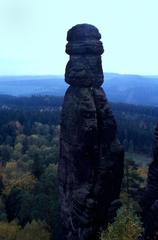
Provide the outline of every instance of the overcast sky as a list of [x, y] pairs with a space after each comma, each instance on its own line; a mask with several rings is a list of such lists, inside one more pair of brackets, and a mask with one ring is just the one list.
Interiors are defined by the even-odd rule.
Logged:
[[127, 73], [133, 74], [154, 75], [158, 75], [158, 0], [66, 0], [0, 0], [0, 75], [31, 75], [54, 74], [63, 74], [68, 57], [65, 53], [66, 35], [67, 30], [77, 23], [89, 23], [98, 27], [102, 35], [102, 39], [106, 53], [102, 56], [104, 72]]

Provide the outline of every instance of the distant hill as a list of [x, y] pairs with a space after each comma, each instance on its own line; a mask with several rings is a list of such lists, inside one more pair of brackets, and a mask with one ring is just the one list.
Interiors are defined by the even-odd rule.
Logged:
[[15, 77], [10, 76], [12, 77], [0, 77], [0, 94], [10, 95], [17, 96], [22, 96], [41, 95], [46, 95], [63, 96], [65, 92], [66, 88], [66, 84], [64, 81], [63, 76], [19, 76]]
[[[104, 79], [105, 79], [103, 87], [105, 90], [109, 100], [113, 102], [119, 102], [140, 105], [158, 106], [158, 76], [150, 76], [128, 75], [110, 73], [106, 73]], [[44, 95], [63, 96], [68, 85], [64, 81], [64, 76], [22, 76], [14, 77], [10, 76], [8, 77], [0, 77], [0, 94], [6, 94], [16, 96]]]
[[131, 75], [111, 74], [105, 74], [105, 80], [104, 87], [108, 96], [109, 99], [114, 102], [130, 103], [131, 104], [141, 105], [158, 106], [158, 76], [147, 76]]

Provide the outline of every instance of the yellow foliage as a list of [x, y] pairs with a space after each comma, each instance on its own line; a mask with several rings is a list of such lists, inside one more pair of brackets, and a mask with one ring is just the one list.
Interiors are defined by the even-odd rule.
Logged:
[[50, 234], [43, 223], [41, 222], [32, 221], [32, 223], [28, 223], [24, 228], [25, 229], [21, 229], [21, 227], [15, 222], [7, 223], [9, 222], [0, 222], [0, 240], [50, 240]]
[[50, 240], [50, 234], [47, 229], [46, 231], [45, 225], [41, 222], [31, 221], [33, 222], [29, 224], [29, 222], [25, 227], [25, 228], [20, 231], [19, 232], [17, 236], [16, 240]]
[[37, 179], [31, 174], [26, 174], [24, 175], [19, 179], [16, 181], [15, 186], [23, 189], [27, 191], [29, 191], [33, 189], [35, 184], [36, 184]]
[[13, 178], [14, 178], [16, 174], [15, 174], [17, 170], [17, 163], [14, 161], [9, 161], [11, 162], [7, 162], [6, 166], [2, 168], [1, 169], [1, 176], [3, 177], [3, 181], [4, 185]]
[[1, 174], [3, 178], [4, 187], [5, 187], [3, 192], [6, 194], [8, 194], [14, 186], [15, 187], [28, 191], [30, 191], [33, 189], [35, 185], [37, 180], [36, 179], [30, 172], [20, 167], [19, 168], [20, 164], [17, 164], [19, 163], [15, 161], [11, 161], [7, 163], [5, 168], [2, 169]]
[[144, 166], [140, 167], [137, 169], [138, 176], [139, 175], [144, 178], [146, 178], [147, 177], [148, 169], [147, 167], [142, 167]]
[[16, 240], [17, 234], [20, 229], [20, 227], [14, 222], [10, 223], [4, 222], [0, 222], [0, 240]]
[[12, 179], [11, 182], [10, 180], [6, 186], [5, 185], [4, 193], [8, 194], [14, 186], [15, 187], [28, 191], [31, 191], [34, 187], [37, 181], [37, 179], [32, 175], [33, 174], [27, 173], [18, 178]]
[[15, 170], [17, 167], [17, 162], [15, 161], [10, 161], [9, 163], [8, 161], [5, 168], [7, 172], [8, 169], [8, 171], [11, 170]]

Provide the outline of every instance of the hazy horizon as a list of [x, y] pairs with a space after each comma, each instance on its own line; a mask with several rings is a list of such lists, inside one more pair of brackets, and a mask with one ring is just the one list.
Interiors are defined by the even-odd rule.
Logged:
[[[30, 77], [42, 77], [40, 78], [45, 77], [64, 77], [64, 74], [55, 74], [51, 73], [53, 74], [26, 74], [20, 75], [22, 74], [18, 75], [20, 74], [9, 75], [5, 74], [7, 75], [1, 75], [0, 73], [0, 78], [7, 77], [5, 78], [10, 77], [27, 77], [25, 78]], [[108, 72], [104, 72], [104, 75], [108, 74], [115, 75], [134, 76], [149, 77], [157, 78], [158, 76], [158, 74], [156, 75], [157, 74], [153, 75], [155, 74], [151, 75], [147, 74], [147, 75], [140, 74], [130, 73], [132, 74], [128, 73], [124, 73]]]

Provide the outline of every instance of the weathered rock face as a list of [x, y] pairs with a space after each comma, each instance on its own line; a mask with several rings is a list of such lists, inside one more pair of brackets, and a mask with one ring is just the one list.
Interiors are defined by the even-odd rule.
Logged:
[[65, 80], [70, 86], [65, 95], [62, 113], [61, 122], [60, 151], [59, 174], [59, 188], [60, 194], [61, 212], [65, 233], [65, 240], [90, 240], [97, 239], [98, 232], [101, 228], [106, 226], [108, 219], [108, 211], [113, 201], [119, 197], [120, 190], [123, 173], [123, 151], [116, 137], [116, 123], [109, 106], [104, 92], [101, 86], [103, 82], [103, 74], [101, 60], [101, 55], [104, 51], [100, 40], [101, 36], [96, 27], [86, 24], [81, 24], [74, 27], [68, 31], [67, 40], [66, 53], [70, 55], [70, 59], [66, 67]]
[[154, 142], [153, 151], [153, 161], [150, 165], [149, 167], [147, 184], [141, 203], [141, 204], [143, 211], [143, 219], [145, 231], [144, 235], [144, 239], [148, 239], [152, 240], [152, 239], [158, 239], [158, 236], [155, 238], [156, 234], [157, 232], [158, 234], [158, 123], [157, 126], [155, 130]]

